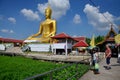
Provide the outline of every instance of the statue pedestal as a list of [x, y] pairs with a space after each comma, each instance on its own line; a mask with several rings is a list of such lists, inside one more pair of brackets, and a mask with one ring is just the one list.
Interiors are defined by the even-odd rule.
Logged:
[[25, 43], [35, 42], [39, 42], [40, 41], [34, 40], [24, 40]]
[[40, 44], [32, 43], [27, 45], [29, 46], [31, 51], [44, 52], [49, 52], [50, 50], [50, 44], [46, 44], [42, 43]]

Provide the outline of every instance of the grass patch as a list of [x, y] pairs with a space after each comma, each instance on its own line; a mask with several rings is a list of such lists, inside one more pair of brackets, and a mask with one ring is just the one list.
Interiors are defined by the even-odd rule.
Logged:
[[[52, 70], [60, 67], [63, 66], [64, 66], [68, 64], [49, 62], [37, 60], [31, 60], [33, 59], [18, 56], [14, 57], [4, 56], [0, 56], [0, 79], [3, 80], [22, 80], [28, 77], [29, 77], [39, 74], [46, 72], [50, 70]], [[53, 78], [59, 80], [65, 80], [74, 75], [75, 75], [76, 71], [78, 71], [79, 72], [79, 76], [78, 74], [77, 76], [79, 79], [83, 74], [89, 70], [89, 66], [87, 65], [82, 64], [78, 64], [77, 70], [76, 70], [76, 66], [74, 63], [73, 65], [64, 69], [54, 72], [53, 73]], [[40, 78], [36, 78], [35, 80], [50, 80], [48, 76], [50, 75], [46, 75]], [[75, 77], [74, 77], [70, 80], [76, 80], [76, 75]]]
[[48, 71], [57, 67], [59, 67], [64, 65], [66, 64], [58, 64], [50, 62], [46, 62], [42, 61], [34, 60], [28, 58], [20, 57], [12, 57], [4, 56], [0, 56], [0, 79], [3, 80], [23, 80], [24, 78], [32, 76], [38, 74]]

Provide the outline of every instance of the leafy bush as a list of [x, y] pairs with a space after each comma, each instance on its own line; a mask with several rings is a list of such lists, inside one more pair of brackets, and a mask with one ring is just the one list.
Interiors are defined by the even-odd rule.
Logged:
[[[76, 78], [80, 78], [82, 75], [88, 71], [89, 67], [88, 65], [80, 64], [77, 65], [77, 68], [75, 63], [74, 65], [73, 63], [73, 65], [60, 71], [55, 73], [54, 78], [54, 79], [61, 80], [68, 80], [66, 79], [70, 78], [70, 80], [76, 80]], [[78, 73], [78, 75], [74, 75], [77, 73]], [[75, 77], [72, 77], [73, 76]]]

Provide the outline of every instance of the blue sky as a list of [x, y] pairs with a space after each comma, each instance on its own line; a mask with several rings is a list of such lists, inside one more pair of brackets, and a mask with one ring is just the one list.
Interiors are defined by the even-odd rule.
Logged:
[[57, 34], [63, 32], [64, 32], [70, 35], [71, 36], [83, 36], [91, 38], [94, 33], [95, 36], [102, 35], [106, 35], [108, 31], [110, 28], [110, 22], [114, 25], [113, 27], [117, 33], [120, 25], [120, 10], [119, 3], [120, 5], [120, 0], [91, 0], [94, 4], [91, 3], [90, 0], [0, 0], [0, 37], [8, 38], [21, 39], [25, 39], [31, 35], [36, 33], [38, 32], [40, 23], [44, 20], [45, 20], [44, 14], [44, 10], [47, 6], [47, 3], [49, 3], [53, 11], [52, 16], [52, 18], [56, 20], [57, 22]]

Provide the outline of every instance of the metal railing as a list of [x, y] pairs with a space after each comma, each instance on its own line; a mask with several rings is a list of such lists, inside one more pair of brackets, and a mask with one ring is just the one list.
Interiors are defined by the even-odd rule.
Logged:
[[[59, 68], [54, 69], [44, 73], [40, 74], [30, 77], [26, 78], [25, 80], [61, 80], [56, 78], [56, 79], [53, 77], [56, 76], [55, 73], [56, 71], [56, 75], [58, 71], [61, 71], [68, 68], [73, 66], [74, 64], [75, 66], [74, 70], [75, 74], [70, 76], [65, 79], [66, 80], [73, 80], [74, 77], [76, 79], [74, 80], [78, 80], [79, 76], [79, 75], [82, 73], [78, 71], [78, 68], [80, 68], [78, 64], [82, 62], [82, 64], [84, 60], [85, 62], [87, 59], [88, 63], [90, 58], [87, 58], [85, 59], [75, 63], [71, 63], [65, 66], [63, 66]], [[58, 75], [61, 79], [63, 78], [64, 80], [65, 75], [69, 74], [67, 72], [66, 74]], [[50, 78], [45, 79], [43, 78], [48, 77]], [[73, 71], [72, 69], [71, 71]]]

